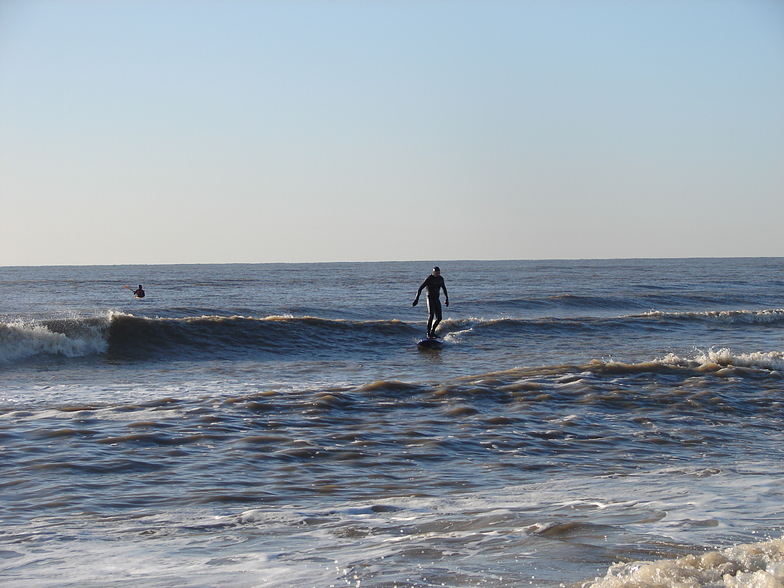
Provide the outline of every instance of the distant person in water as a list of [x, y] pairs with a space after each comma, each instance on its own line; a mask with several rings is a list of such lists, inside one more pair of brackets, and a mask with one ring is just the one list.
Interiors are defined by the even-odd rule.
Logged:
[[141, 298], [145, 297], [145, 293], [143, 289], [142, 285], [139, 285], [137, 289], [133, 291], [135, 297], [137, 298]]
[[428, 319], [427, 328], [427, 338], [436, 338], [435, 330], [442, 319], [442, 311], [440, 299], [440, 290], [443, 289], [445, 296], [445, 303], [448, 308], [449, 302], [447, 289], [444, 280], [440, 274], [440, 268], [436, 266], [433, 269], [432, 274], [427, 277], [419, 288], [412, 306], [417, 306], [422, 290], [427, 288]]

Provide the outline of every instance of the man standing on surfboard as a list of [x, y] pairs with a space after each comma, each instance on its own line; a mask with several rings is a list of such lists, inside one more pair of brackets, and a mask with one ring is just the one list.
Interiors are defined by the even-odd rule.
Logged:
[[419, 288], [412, 306], [417, 306], [422, 290], [427, 288], [427, 300], [429, 316], [427, 326], [427, 339], [436, 337], [435, 332], [436, 328], [442, 319], [442, 310], [440, 300], [440, 290], [443, 289], [445, 294], [445, 303], [448, 308], [449, 302], [447, 289], [444, 280], [440, 274], [440, 268], [437, 266], [433, 268], [432, 274], [427, 277]]

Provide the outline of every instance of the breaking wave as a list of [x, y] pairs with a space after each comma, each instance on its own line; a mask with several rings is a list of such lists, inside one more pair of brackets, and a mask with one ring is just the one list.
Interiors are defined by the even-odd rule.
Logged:
[[688, 555], [680, 558], [646, 562], [620, 563], [611, 567], [604, 578], [583, 584], [583, 588], [650, 588], [666, 586], [670, 588], [747, 588], [778, 587], [784, 585], [784, 539], [777, 539], [756, 543], [744, 544], [721, 550], [707, 552], [701, 555]]
[[110, 326], [114, 316], [109, 313], [106, 317], [57, 319], [38, 321], [15, 320], [7, 323], [0, 323], [0, 363], [10, 363], [39, 355], [60, 356], [72, 358], [106, 353], [108, 351]]
[[237, 316], [206, 316], [183, 318], [148, 318], [119, 313], [108, 313], [102, 317], [30, 321], [17, 320], [0, 324], [0, 362], [8, 364], [38, 356], [57, 356], [71, 358], [105, 355], [115, 359], [147, 360], [186, 359], [239, 359], [269, 355], [279, 356], [305, 354], [314, 357], [374, 346], [416, 336], [420, 329], [400, 321], [355, 321], [309, 317], [275, 316], [256, 318]]

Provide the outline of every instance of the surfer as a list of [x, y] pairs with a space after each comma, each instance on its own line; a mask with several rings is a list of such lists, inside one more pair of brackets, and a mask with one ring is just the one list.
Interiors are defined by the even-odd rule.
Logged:
[[145, 293], [142, 287], [142, 285], [139, 285], [137, 289], [133, 291], [134, 296], [137, 298], [141, 298], [145, 297]]
[[422, 290], [427, 288], [428, 319], [427, 328], [427, 338], [436, 338], [435, 334], [436, 328], [442, 319], [442, 310], [440, 300], [440, 290], [443, 289], [445, 294], [445, 303], [448, 308], [449, 302], [447, 289], [444, 280], [440, 274], [440, 268], [437, 266], [433, 268], [432, 274], [427, 277], [419, 288], [412, 306], [417, 306]]

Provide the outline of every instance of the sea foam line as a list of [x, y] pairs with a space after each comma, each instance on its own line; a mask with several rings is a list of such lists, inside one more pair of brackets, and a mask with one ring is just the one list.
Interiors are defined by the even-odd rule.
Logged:
[[725, 323], [766, 324], [784, 322], [784, 309], [767, 309], [765, 310], [741, 310], [719, 311], [687, 312], [674, 312], [650, 311], [637, 316], [649, 318], [655, 318], [681, 320], [705, 320]]
[[784, 369], [784, 353], [775, 351], [767, 352], [735, 353], [729, 348], [723, 348], [717, 349], [713, 348], [708, 350], [698, 351], [693, 358], [683, 358], [675, 354], [670, 354], [656, 362], [667, 365], [690, 367], [707, 370], [716, 370], [730, 366], [772, 370], [779, 371]]

